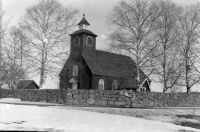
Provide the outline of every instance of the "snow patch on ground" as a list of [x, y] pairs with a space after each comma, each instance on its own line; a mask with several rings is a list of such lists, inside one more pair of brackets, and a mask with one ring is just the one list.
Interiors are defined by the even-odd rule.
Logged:
[[187, 127], [184, 127], [168, 123], [156, 121], [151, 121], [149, 120], [126, 116], [109, 114], [93, 112], [79, 110], [69, 109], [62, 109], [58, 107], [43, 107], [24, 105], [0, 104], [0, 130], [36, 130], [55, 131], [78, 132], [176, 132], [180, 130], [185, 130], [196, 131], [200, 132], [200, 130]]

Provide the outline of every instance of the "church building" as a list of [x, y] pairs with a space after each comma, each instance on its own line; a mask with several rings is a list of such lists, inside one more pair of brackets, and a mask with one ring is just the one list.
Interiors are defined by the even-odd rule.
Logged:
[[90, 25], [85, 18], [84, 14], [82, 19], [77, 25], [79, 26], [79, 30], [78, 30], [73, 33], [69, 35], [71, 36], [70, 53], [69, 57], [59, 75], [60, 77], [60, 89], [65, 89], [69, 88], [76, 89], [82, 89], [105, 90], [115, 90], [130, 89], [140, 91], [150, 91], [150, 86], [151, 80], [146, 76], [142, 70], [140, 70], [140, 88], [136, 90], [136, 75], [137, 75], [135, 66], [135, 62], [128, 56], [107, 52], [99, 50], [96, 50], [96, 39], [97, 35], [90, 31], [85, 28]]

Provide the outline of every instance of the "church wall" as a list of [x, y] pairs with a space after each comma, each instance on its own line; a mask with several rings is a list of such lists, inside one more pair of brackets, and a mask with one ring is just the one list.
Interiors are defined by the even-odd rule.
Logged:
[[60, 78], [59, 89], [63, 89], [72, 88], [72, 86], [69, 82], [69, 77], [67, 76], [68, 74], [66, 76], [62, 76], [64, 75], [60, 76]]
[[[90, 35], [83, 34], [82, 38], [83, 37], [82, 41], [83, 39], [83, 50], [84, 54], [85, 54], [89, 55], [94, 56], [96, 52], [95, 53], [96, 49], [96, 37], [90, 36]], [[89, 35], [90, 37], [91, 37], [93, 41], [92, 46], [90, 46], [86, 44], [86, 40]]]
[[[64, 67], [66, 68], [64, 72], [60, 74], [60, 82], [59, 86], [60, 84], [60, 89], [64, 89], [71, 88], [72, 86], [70, 82], [69, 84], [69, 80], [73, 77], [72, 74], [73, 67], [74, 65], [78, 65], [79, 67], [81, 66], [80, 59], [81, 61], [80, 57], [81, 58], [78, 53], [72, 53], [74, 54], [70, 54], [70, 56], [67, 61], [68, 63], [68, 67]], [[79, 77], [80, 75], [80, 69], [79, 71]]]
[[92, 89], [97, 90], [98, 88], [100, 78], [101, 79], [105, 80], [104, 81], [104, 90], [112, 90], [112, 84], [114, 80], [117, 80], [119, 83], [119, 79], [115, 77], [110, 77], [97, 75], [93, 75], [92, 82]]
[[80, 66], [80, 72], [82, 70], [82, 73], [79, 74], [81, 74], [80, 76], [80, 80], [81, 84], [80, 82], [81, 87], [80, 85], [79, 89], [91, 89], [91, 82], [92, 78], [91, 80], [92, 74], [89, 68], [83, 58], [82, 60], [82, 68]]
[[65, 80], [65, 76], [60, 76], [59, 89], [63, 89], [67, 88], [67, 84]]
[[[75, 35], [76, 36], [71, 37], [71, 42], [70, 51], [74, 53], [77, 52], [78, 53], [79, 52], [80, 54], [80, 50], [81, 52], [83, 48], [82, 44], [83, 46], [83, 36], [79, 35]], [[77, 36], [80, 38], [80, 42], [79, 45], [74, 45], [74, 38]]]
[[100, 78], [101, 79], [105, 80], [104, 81], [104, 90], [107, 90], [108, 88], [108, 77], [103, 76], [93, 75], [92, 82], [92, 89], [97, 90], [98, 88]]

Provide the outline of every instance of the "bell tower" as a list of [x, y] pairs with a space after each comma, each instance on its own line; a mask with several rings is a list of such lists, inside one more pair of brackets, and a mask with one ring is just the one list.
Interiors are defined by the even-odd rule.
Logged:
[[79, 25], [79, 29], [86, 29], [86, 27], [90, 25], [85, 18], [85, 14], [83, 14], [83, 18], [82, 19], [77, 25]]
[[91, 31], [86, 29], [90, 24], [88, 22], [85, 18], [85, 14], [83, 14], [83, 18], [82, 19], [77, 25], [79, 26], [79, 30], [75, 31], [74, 33], [70, 34], [71, 38], [71, 42], [70, 49], [71, 54], [75, 54], [74, 53], [78, 54], [82, 54], [95, 56], [96, 46], [96, 39], [97, 35], [92, 32]]
[[83, 17], [81, 21], [77, 24], [79, 27], [79, 29], [70, 35], [71, 37], [70, 49], [69, 64], [69, 71], [68, 76], [70, 80], [68, 82], [72, 84], [72, 88], [75, 89], [81, 89], [82, 87], [82, 76], [83, 58], [83, 54], [88, 56], [92, 56], [92, 57], [96, 56], [96, 39], [97, 35], [90, 31], [86, 29], [88, 25], [89, 26], [90, 25], [85, 18], [85, 14], [83, 14]]

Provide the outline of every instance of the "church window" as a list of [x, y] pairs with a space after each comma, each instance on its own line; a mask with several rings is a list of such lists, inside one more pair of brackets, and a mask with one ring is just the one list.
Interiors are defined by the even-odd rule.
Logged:
[[141, 86], [140, 91], [144, 91], [145, 92], [146, 91], [146, 87], [142, 87]]
[[117, 90], [118, 88], [118, 84], [117, 80], [114, 80], [112, 84], [112, 90]]
[[102, 79], [99, 80], [98, 90], [104, 90], [104, 80]]
[[79, 68], [78, 65], [74, 65], [73, 68], [73, 76], [78, 76], [78, 72]]
[[92, 46], [93, 41], [92, 38], [93, 37], [88, 36], [86, 40], [86, 44]]
[[77, 35], [74, 39], [74, 45], [79, 45], [80, 43], [80, 39]]

